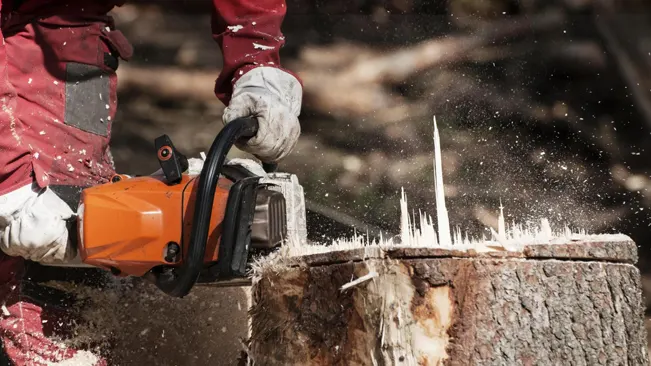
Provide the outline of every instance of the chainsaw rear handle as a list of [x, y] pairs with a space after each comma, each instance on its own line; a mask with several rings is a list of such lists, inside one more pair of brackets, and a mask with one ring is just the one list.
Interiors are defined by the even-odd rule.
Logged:
[[[173, 276], [160, 276], [155, 283], [160, 289], [169, 295], [176, 297], [182, 297], [187, 295], [198, 279], [203, 266], [207, 241], [209, 234], [209, 227], [216, 188], [228, 152], [236, 142], [245, 142], [256, 135], [258, 130], [258, 122], [253, 116], [234, 120], [226, 124], [214, 140], [211, 146], [198, 179], [197, 195], [195, 200], [194, 217], [191, 229], [190, 239], [186, 257], [181, 266]], [[268, 166], [264, 168], [275, 169], [275, 166]]]

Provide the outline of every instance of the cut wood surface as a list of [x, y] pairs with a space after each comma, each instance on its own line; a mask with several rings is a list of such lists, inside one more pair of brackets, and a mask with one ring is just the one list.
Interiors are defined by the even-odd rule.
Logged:
[[637, 258], [635, 243], [629, 240], [595, 236], [574, 243], [524, 246], [518, 253], [501, 251], [484, 253], [436, 248], [384, 248], [378, 246], [313, 254], [267, 263], [260, 267], [253, 285], [252, 329], [248, 356], [255, 365], [586, 365], [648, 365], [639, 270], [634, 265]]

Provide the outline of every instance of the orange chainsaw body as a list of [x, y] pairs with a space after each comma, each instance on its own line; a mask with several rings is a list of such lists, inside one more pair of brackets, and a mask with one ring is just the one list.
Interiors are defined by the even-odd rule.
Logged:
[[175, 148], [169, 136], [161, 135], [154, 142], [161, 171], [149, 176], [135, 177], [116, 175], [107, 183], [83, 189], [78, 205], [76, 226], [78, 254], [82, 263], [109, 270], [116, 276], [131, 276], [147, 278], [168, 295], [178, 297], [186, 296], [196, 283], [216, 283], [246, 276], [250, 255], [256, 251], [273, 249], [282, 243], [287, 234], [286, 202], [284, 196], [274, 184], [260, 182], [262, 178], [240, 165], [225, 166], [225, 157], [235, 141], [249, 138], [255, 135], [258, 127], [256, 118], [248, 117], [232, 121], [223, 128], [213, 142], [199, 175], [189, 173], [189, 160]]
[[[177, 260], [166, 260], [169, 245], [176, 242], [182, 250], [188, 248], [181, 243], [188, 243], [193, 219], [197, 180], [195, 176], [183, 175], [179, 184], [167, 185], [163, 176], [127, 177], [118, 175], [114, 182], [87, 188], [82, 193], [79, 220], [79, 249], [81, 258], [84, 263], [107, 269], [120, 276], [143, 276], [152, 268], [160, 265], [177, 266], [181, 264], [183, 255], [176, 256]], [[204, 263], [217, 262], [221, 234], [221, 224], [224, 218], [229, 189], [234, 182], [222, 177], [217, 184], [210, 222], [208, 240], [206, 244]]]

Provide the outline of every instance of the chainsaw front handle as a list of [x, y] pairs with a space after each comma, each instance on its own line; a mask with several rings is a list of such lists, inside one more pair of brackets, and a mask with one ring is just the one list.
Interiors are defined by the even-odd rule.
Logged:
[[203, 266], [215, 194], [217, 185], [227, 154], [236, 142], [244, 142], [258, 134], [258, 121], [253, 117], [246, 117], [233, 120], [225, 125], [214, 140], [211, 146], [198, 179], [197, 193], [195, 201], [194, 213], [188, 249], [182, 265], [170, 276], [159, 276], [156, 281], [156, 286], [169, 295], [176, 297], [183, 297], [188, 294], [198, 279]]

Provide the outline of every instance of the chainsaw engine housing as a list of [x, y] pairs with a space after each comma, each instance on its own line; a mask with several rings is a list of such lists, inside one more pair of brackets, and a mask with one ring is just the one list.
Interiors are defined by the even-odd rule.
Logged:
[[[157, 267], [175, 267], [183, 264], [193, 220], [196, 195], [197, 176], [184, 174], [177, 184], [169, 185], [163, 175], [139, 177], [115, 176], [113, 182], [88, 188], [83, 191], [78, 212], [79, 254], [84, 263], [107, 269], [120, 276], [142, 276]], [[285, 200], [281, 192], [269, 189], [269, 185], [259, 183], [259, 177], [247, 177], [236, 181], [220, 176], [216, 189], [204, 259], [204, 268], [219, 267], [219, 273], [224, 277], [244, 275], [249, 248], [273, 248], [281, 244], [287, 233]]]

